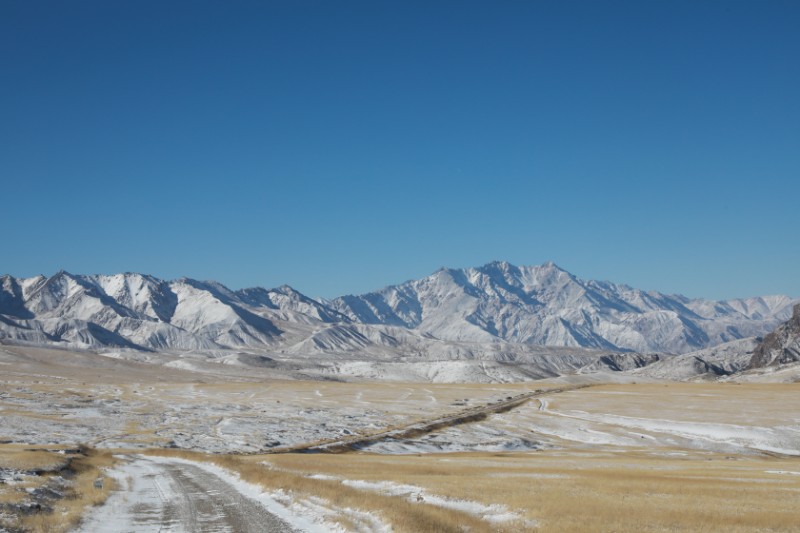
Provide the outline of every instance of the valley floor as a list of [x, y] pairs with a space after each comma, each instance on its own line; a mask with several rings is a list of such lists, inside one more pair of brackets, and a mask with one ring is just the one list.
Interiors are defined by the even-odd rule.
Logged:
[[[632, 382], [603, 384], [603, 375], [572, 376], [549, 381], [508, 384], [351, 383], [269, 379], [268, 370], [216, 374], [58, 351], [0, 347], [0, 441], [0, 457], [32, 448], [49, 449], [47, 461], [58, 456], [56, 448], [82, 444], [115, 451], [117, 466], [107, 471], [111, 495], [107, 505], [89, 513], [80, 530], [99, 531], [91, 524], [104, 523], [103, 512], [127, 517], [132, 530], [171, 523], [172, 530], [213, 530], [215, 515], [228, 530], [239, 531], [225, 509], [236, 507], [213, 496], [231, 492], [226, 486], [249, 487], [249, 499], [293, 529], [363, 531], [458, 531], [465, 525], [473, 531], [797, 531], [800, 514], [800, 384]], [[36, 483], [30, 466], [23, 469], [1, 463], [0, 502], [23, 502], [0, 511], [7, 528]], [[356, 449], [338, 454], [285, 453], [307, 444], [328, 445], [356, 440]], [[156, 506], [138, 517], [123, 510], [125, 501]], [[184, 480], [175, 463], [193, 461]], [[443, 418], [453, 423], [425, 424]], [[181, 483], [196, 487], [183, 492]]]

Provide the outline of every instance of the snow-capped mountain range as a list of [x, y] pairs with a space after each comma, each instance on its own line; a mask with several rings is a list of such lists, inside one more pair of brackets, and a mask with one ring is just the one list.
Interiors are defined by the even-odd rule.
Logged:
[[518, 267], [505, 262], [493, 262], [481, 267], [465, 269], [442, 269], [430, 276], [364, 295], [342, 297], [331, 302], [333, 308], [355, 321], [370, 324], [391, 324], [405, 327], [443, 339], [489, 342], [501, 339], [509, 342], [561, 346], [578, 346], [606, 349], [682, 353], [741, 338], [765, 334], [790, 316], [792, 299], [783, 295], [719, 301], [704, 300], [644, 291], [620, 284], [579, 279], [551, 262], [538, 266]]
[[93, 349], [113, 347], [158, 351], [202, 351], [241, 350], [304, 356], [343, 353], [425, 355], [435, 352], [450, 359], [479, 357], [485, 351], [514, 358], [541, 345], [622, 351], [683, 353], [742, 338], [766, 334], [791, 316], [793, 299], [782, 295], [720, 301], [702, 300], [639, 290], [625, 285], [580, 279], [552, 263], [521, 268], [502, 261], [475, 268], [440, 270], [427, 277], [358, 296], [345, 296], [329, 301], [314, 300], [289, 287], [232, 290], [216, 282], [185, 279], [167, 281], [143, 274], [75, 275], [62, 271], [50, 277], [16, 278], [8, 275], [0, 277], [0, 339], [29, 344], [52, 344]]

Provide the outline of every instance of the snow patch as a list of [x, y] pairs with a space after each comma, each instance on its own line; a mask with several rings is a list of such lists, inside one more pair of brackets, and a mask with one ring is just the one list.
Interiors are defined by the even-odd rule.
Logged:
[[155, 463], [168, 464], [172, 463], [189, 464], [202, 469], [218, 477], [235, 488], [242, 495], [258, 502], [268, 511], [282, 519], [294, 527], [309, 533], [324, 533], [332, 531], [344, 531], [341, 527], [326, 520], [327, 516], [317, 512], [311, 507], [293, 503], [292, 499], [285, 494], [266, 492], [261, 486], [242, 480], [238, 474], [213, 464], [177, 458], [169, 458], [153, 456], [148, 456], [146, 459]]
[[[406, 484], [400, 484], [388, 481], [381, 481], [375, 482], [363, 480], [353, 480], [337, 478], [332, 476], [325, 476], [324, 479], [339, 479], [343, 485], [357, 489], [373, 492], [395, 497], [403, 497], [411, 503], [423, 503], [470, 514], [492, 523], [502, 523], [520, 521], [524, 521], [528, 527], [533, 527], [536, 523], [525, 519], [520, 515], [509, 510], [506, 506], [498, 504], [487, 505], [474, 501], [443, 497], [429, 493], [422, 487]], [[318, 474], [309, 477], [319, 476]]]

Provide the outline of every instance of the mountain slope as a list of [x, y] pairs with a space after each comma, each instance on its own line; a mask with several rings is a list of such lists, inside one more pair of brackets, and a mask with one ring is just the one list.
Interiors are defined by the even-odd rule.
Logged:
[[761, 368], [769, 366], [773, 366], [800, 361], [800, 303], [793, 307], [793, 315], [789, 320], [764, 337], [762, 341], [755, 349], [748, 368]]
[[683, 353], [746, 337], [764, 334], [788, 316], [792, 299], [782, 296], [724, 301], [692, 300], [684, 297], [644, 291], [615, 283], [581, 280], [553, 263], [529, 267], [518, 267], [505, 262], [494, 262], [477, 268], [440, 270], [430, 276], [359, 296], [345, 296], [332, 301], [331, 306], [355, 322], [403, 326], [444, 340], [482, 342], [503, 341], [544, 345], [592, 347], [602, 349]]
[[653, 364], [635, 369], [632, 374], [654, 378], [676, 380], [715, 379], [719, 377], [738, 373], [746, 368], [757, 343], [756, 338], [750, 337], [743, 339], [732, 341], [708, 348], [674, 356], [665, 356]]
[[213, 350], [252, 347], [263, 349], [273, 348], [280, 343], [283, 332], [277, 322], [311, 324], [347, 319], [321, 304], [287, 287], [272, 290], [250, 289], [235, 292], [216, 282], [202, 282], [185, 278], [169, 282], [141, 274], [129, 273], [106, 276], [79, 276], [62, 271], [49, 278], [42, 276], [25, 279], [3, 276], [0, 280], [0, 338], [36, 344], [61, 343], [80, 348], [118, 347], [151, 350]]
[[378, 358], [415, 357], [447, 359], [478, 359], [519, 360], [539, 346], [590, 348], [608, 353], [622, 351], [684, 353], [747, 337], [763, 335], [789, 317], [792, 299], [780, 296], [722, 301], [698, 300], [635, 289], [625, 285], [580, 279], [552, 263], [521, 268], [502, 261], [480, 267], [465, 269], [442, 269], [429, 276], [360, 296], [347, 296], [324, 302], [312, 299], [285, 285], [275, 289], [251, 288], [234, 291], [217, 282], [183, 279], [168, 281], [136, 273], [86, 276], [67, 273], [29, 278], [0, 277], [0, 339], [33, 344], [61, 343], [71, 347], [95, 349], [110, 347], [157, 351], [206, 352], [237, 350], [301, 357], [357, 356]]

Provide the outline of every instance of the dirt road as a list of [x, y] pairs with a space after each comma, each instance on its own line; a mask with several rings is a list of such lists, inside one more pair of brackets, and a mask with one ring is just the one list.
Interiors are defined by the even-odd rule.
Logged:
[[90, 533], [159, 532], [187, 533], [206, 532], [292, 532], [308, 530], [277, 516], [262, 503], [243, 493], [241, 488], [201, 466], [159, 458], [136, 456], [113, 473], [121, 489], [111, 495], [106, 504], [91, 512], [78, 531]]
[[490, 415], [509, 411], [522, 405], [533, 398], [586, 388], [592, 386], [584, 384], [551, 389], [531, 391], [508, 397], [506, 399], [419, 421], [400, 427], [388, 430], [382, 430], [366, 434], [357, 434], [347, 437], [314, 444], [272, 450], [267, 453], [302, 452], [327, 453], [339, 453], [362, 450], [373, 444], [392, 440], [399, 441], [416, 438], [440, 429], [484, 420]]

